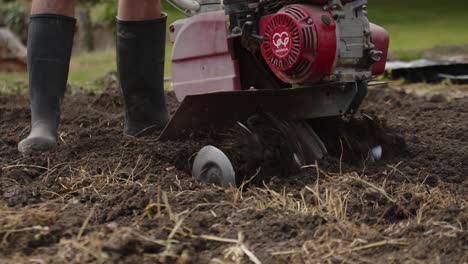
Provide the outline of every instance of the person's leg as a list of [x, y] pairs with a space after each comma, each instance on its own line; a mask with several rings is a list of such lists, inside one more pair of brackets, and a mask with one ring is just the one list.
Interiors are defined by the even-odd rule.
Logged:
[[43, 152], [53, 149], [56, 145], [57, 131], [59, 123], [61, 102], [65, 92], [67, 82], [69, 65], [75, 27], [75, 19], [73, 18], [74, 8], [74, 0], [33, 0], [32, 4], [28, 37], [28, 59], [29, 87], [31, 103], [31, 131], [28, 137], [20, 142], [18, 146], [19, 151], [25, 153], [36, 151]]
[[169, 118], [164, 97], [164, 68], [166, 16], [161, 14], [159, 0], [119, 0], [119, 8], [117, 20], [117, 66], [120, 83], [124, 97], [125, 107], [125, 121], [124, 134], [134, 136], [147, 134], [156, 129], [162, 129], [167, 123]]
[[119, 20], [128, 21], [133, 21], [150, 20], [161, 17], [160, 0], [119, 0], [118, 7], [118, 14], [117, 16]]
[[33, 0], [31, 6], [31, 15], [40, 14], [53, 14], [66, 16], [70, 17], [74, 17], [75, 7], [75, 0]]

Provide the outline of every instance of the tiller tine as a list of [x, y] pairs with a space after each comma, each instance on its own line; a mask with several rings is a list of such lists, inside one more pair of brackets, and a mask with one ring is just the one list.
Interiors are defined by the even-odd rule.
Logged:
[[270, 90], [249, 90], [220, 92], [186, 96], [160, 137], [159, 140], [169, 140], [185, 138], [189, 136], [193, 130], [206, 130], [221, 124], [228, 124], [238, 121], [243, 121], [258, 113], [268, 113], [285, 120], [303, 120], [331, 116], [337, 116], [347, 112], [358, 90], [355, 82], [343, 84], [327, 84], [310, 87]]

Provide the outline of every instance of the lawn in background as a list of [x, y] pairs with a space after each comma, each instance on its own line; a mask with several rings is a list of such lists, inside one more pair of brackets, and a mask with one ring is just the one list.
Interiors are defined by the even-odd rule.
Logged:
[[393, 52], [405, 50], [410, 50], [427, 49], [435, 46], [461, 44], [468, 44], [468, 1], [464, 0], [447, 0], [443, 1], [431, 0], [369, 0], [368, 8], [371, 21], [384, 27], [389, 31], [391, 38], [391, 43], [390, 48]]
[[[468, 44], [468, 2], [464, 0], [436, 1], [419, 0], [369, 0], [369, 15], [371, 21], [384, 27], [389, 31], [391, 38], [390, 52], [397, 58], [413, 58], [416, 53], [415, 50], [420, 50], [442, 45], [451, 45]], [[89, 86], [92, 81], [109, 71], [115, 71], [115, 51], [103, 51], [82, 54], [73, 57], [69, 80], [73, 85], [84, 86]], [[163, 0], [163, 9], [168, 15], [168, 26], [174, 21], [184, 17]], [[170, 59], [172, 48], [169, 39], [169, 33], [167, 33], [166, 60], [166, 76], [171, 76]], [[12, 75], [0, 75], [0, 80], [26, 80], [26, 74], [14, 74]]]

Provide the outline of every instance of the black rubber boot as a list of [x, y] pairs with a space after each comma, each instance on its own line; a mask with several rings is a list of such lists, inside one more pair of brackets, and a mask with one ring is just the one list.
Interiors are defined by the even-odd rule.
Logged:
[[124, 97], [125, 107], [125, 121], [124, 134], [132, 136], [139, 136], [149, 134], [155, 130], [159, 130], [165, 127], [169, 119], [168, 113], [166, 107], [164, 91], [164, 69], [166, 25], [167, 18], [164, 14], [161, 18], [143, 21], [127, 21], [117, 20], [117, 64], [119, 79]]
[[72, 45], [76, 20], [73, 18], [59, 15], [49, 14], [31, 15], [28, 36], [28, 58], [29, 88], [31, 103], [31, 131], [30, 135], [19, 143], [18, 150], [23, 153], [27, 153], [35, 151], [44, 152], [55, 148], [56, 144], [57, 133], [60, 117], [60, 109], [62, 100], [66, 89]]

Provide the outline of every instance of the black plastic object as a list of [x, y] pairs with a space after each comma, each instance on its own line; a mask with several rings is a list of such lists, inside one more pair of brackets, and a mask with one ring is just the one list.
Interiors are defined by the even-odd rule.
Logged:
[[56, 145], [57, 130], [59, 125], [61, 104], [66, 88], [71, 53], [76, 20], [73, 18], [59, 15], [49, 14], [38, 14], [30, 16], [30, 22], [28, 36], [28, 60], [29, 82], [29, 89], [31, 100], [31, 125], [32, 127], [30, 135], [19, 143], [18, 148], [20, 152], [26, 153], [34, 151], [44, 152], [53, 149]]
[[394, 79], [404, 79], [409, 82], [438, 82], [447, 79], [457, 83], [464, 83], [468, 82], [468, 67], [468, 63], [461, 61], [447, 61], [441, 60], [422, 59], [409, 62], [395, 61], [387, 62], [386, 67], [387, 75], [390, 75]]
[[236, 179], [235, 172], [231, 163], [229, 159], [222, 151], [215, 147], [211, 146], [204, 146], [198, 153], [195, 158], [192, 169], [192, 176], [202, 183], [210, 184], [214, 184], [225, 188], [232, 187], [236, 187]]
[[166, 107], [164, 91], [164, 71], [166, 24], [167, 16], [163, 15], [162, 17], [156, 19], [140, 21], [127, 21], [117, 20], [117, 62], [119, 79], [124, 97], [125, 107], [125, 124], [124, 133], [128, 135], [136, 136], [148, 134], [156, 130], [164, 128], [168, 121], [169, 117]]

